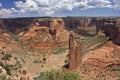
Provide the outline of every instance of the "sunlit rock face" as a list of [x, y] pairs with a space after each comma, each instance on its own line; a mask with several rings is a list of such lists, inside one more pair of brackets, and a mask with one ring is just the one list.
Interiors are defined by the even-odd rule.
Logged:
[[7, 74], [6, 70], [1, 66], [0, 67], [0, 78], [2, 76], [6, 76]]
[[81, 64], [82, 58], [82, 54], [81, 56], [82, 52], [81, 42], [75, 42], [75, 36], [73, 32], [70, 32], [69, 39], [69, 69], [72, 69], [70, 70], [75, 69], [81, 66], [82, 62]]
[[[116, 56], [116, 54], [120, 54], [118, 52], [119, 52], [120, 48], [119, 50], [120, 47], [112, 42], [113, 41], [110, 41], [108, 42], [103, 46], [100, 48], [93, 51], [91, 51], [85, 54], [87, 55], [82, 59], [83, 64], [84, 64], [88, 63], [93, 65], [102, 69], [104, 69], [112, 65], [119, 65], [120, 64], [120, 60], [119, 56]], [[115, 51], [119, 51], [117, 52]]]
[[65, 44], [67, 44], [69, 35], [69, 30], [68, 32], [65, 28], [64, 20], [61, 18], [49, 18], [47, 19], [39, 19], [33, 20], [33, 21], [29, 27], [29, 29], [25, 31], [20, 32], [19, 35], [20, 40], [22, 40], [22, 42], [34, 48], [41, 49], [39, 48], [44, 48], [48, 49], [49, 48], [53, 48], [55, 46], [61, 46]]

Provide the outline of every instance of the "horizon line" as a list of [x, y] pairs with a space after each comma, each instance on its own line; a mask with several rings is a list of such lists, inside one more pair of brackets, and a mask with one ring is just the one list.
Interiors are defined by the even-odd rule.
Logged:
[[88, 17], [89, 18], [93, 17], [100, 18], [98, 17], [111, 18], [120, 18], [120, 16], [23, 16], [21, 17], [12, 17], [4, 18], [0, 18], [1, 19], [9, 19], [22, 18], [61, 18], [74, 17]]

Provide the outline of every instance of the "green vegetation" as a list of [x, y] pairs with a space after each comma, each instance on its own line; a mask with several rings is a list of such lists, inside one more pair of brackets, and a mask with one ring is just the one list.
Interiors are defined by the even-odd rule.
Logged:
[[34, 63], [41, 63], [43, 62], [37, 59], [32, 62]]
[[68, 49], [69, 48], [63, 47], [62, 47], [54, 51], [54, 54], [58, 54], [66, 52], [64, 51]]
[[0, 66], [4, 67], [3, 66], [3, 63], [1, 62], [0, 61]]
[[8, 75], [10, 75], [10, 66], [8, 65], [4, 65], [3, 67], [7, 72]]
[[6, 70], [8, 75], [10, 75], [10, 66], [6, 64], [6, 65], [1, 62], [0, 61], [0, 66], [1, 66]]
[[80, 41], [80, 37], [75, 37], [76, 42], [77, 41]]
[[[4, 64], [1, 62], [0, 61], [0, 66], [1, 66], [6, 70], [8, 75], [10, 75], [10, 71], [11, 69], [10, 65]], [[10, 54], [7, 54], [3, 55], [2, 59], [7, 60], [11, 60], [9, 59], [13, 56]], [[2, 78], [0, 78], [0, 80], [2, 80], [2, 79], [5, 80], [3, 76]], [[4, 51], [1, 51], [2, 54], [4, 54]]]
[[85, 53], [91, 50], [94, 50], [101, 47], [103, 45], [108, 41], [109, 37], [108, 37], [104, 35], [96, 35], [96, 36], [90, 39], [84, 41], [82, 45], [83, 45], [82, 49], [83, 47], [83, 53]]
[[4, 55], [4, 51], [2, 50], [0, 50], [0, 54]]
[[5, 54], [2, 59], [5, 60], [11, 60], [9, 59], [13, 56], [10, 54]]
[[66, 63], [68, 63], [68, 60], [63, 61]]
[[44, 56], [41, 60], [40, 58], [33, 61], [33, 63], [37, 63], [41, 64], [41, 67], [44, 67], [44, 64], [46, 64], [47, 58], [45, 57]]
[[47, 38], [46, 43], [48, 43], [52, 42], [52, 40], [49, 36], [48, 39]]
[[6, 76], [0, 76], [0, 80], [7, 80]]
[[66, 74], [65, 72], [64, 80], [82, 80], [80, 76], [76, 73], [71, 72], [67, 72]]
[[45, 61], [46, 61], [46, 60], [45, 56], [42, 60]]
[[13, 40], [18, 41], [19, 41], [19, 39], [17, 35], [14, 35], [13, 38]]
[[80, 76], [76, 73], [72, 72], [65, 72], [57, 70], [50, 70], [52, 71], [48, 71], [44, 73], [41, 73], [39, 77], [34, 79], [35, 80], [82, 80]]

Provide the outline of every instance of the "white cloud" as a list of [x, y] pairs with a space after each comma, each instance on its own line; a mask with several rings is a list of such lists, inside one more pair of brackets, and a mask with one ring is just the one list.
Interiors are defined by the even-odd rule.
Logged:
[[0, 16], [1, 18], [8, 17], [10, 16], [13, 11], [14, 13], [15, 8], [8, 9], [4, 8], [3, 7], [1, 3], [0, 4]]
[[28, 12], [37, 11], [39, 7], [37, 6], [38, 4], [32, 0], [28, 0], [25, 2], [21, 1], [15, 2], [15, 6], [19, 9], [19, 13], [24, 13]]
[[108, 0], [78, 0], [80, 1], [76, 1], [74, 4], [75, 7], [78, 7], [82, 10], [84, 10], [92, 8], [98, 8], [104, 7], [108, 8], [106, 7], [111, 7], [110, 4], [111, 6], [111, 2]]
[[73, 0], [26, 0], [26, 2], [21, 1], [15, 2], [15, 6], [20, 10], [20, 13], [35, 12], [42, 13], [46, 15], [50, 15], [55, 13], [56, 11], [69, 10], [69, 11], [73, 10], [74, 6], [73, 5]]
[[113, 8], [118, 9], [120, 9], [120, 0], [113, 0]]
[[14, 2], [15, 6], [15, 8], [6, 9], [2, 7], [2, 5], [0, 2], [0, 16], [6, 16], [4, 15], [11, 16], [11, 14], [18, 14], [16, 15], [20, 14], [21, 15], [29, 13], [34, 13], [32, 12], [42, 15], [51, 15], [57, 12], [66, 11], [64, 10], [68, 11], [72, 11], [75, 8], [79, 8], [81, 10], [85, 10], [93, 8], [110, 8], [119, 9], [120, 11], [120, 0], [112, 0], [114, 1], [110, 0], [25, 0], [24, 2], [22, 1], [18, 1]]
[[6, 9], [2, 8], [0, 11], [0, 17], [4, 18], [5, 16], [5, 18], [11, 16], [11, 14], [13, 11], [13, 9]]
[[0, 2], [0, 7], [1, 9], [2, 5]]
[[2, 18], [6, 18], [12, 16], [13, 11], [14, 13], [18, 11], [14, 8], [10, 8], [10, 9], [3, 8], [2, 4], [0, 2], [0, 17]]

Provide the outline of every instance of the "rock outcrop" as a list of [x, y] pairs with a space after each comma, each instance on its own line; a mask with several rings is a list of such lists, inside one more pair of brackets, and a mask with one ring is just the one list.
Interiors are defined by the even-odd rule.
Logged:
[[[76, 27], [81, 27], [86, 28], [90, 26], [95, 25], [95, 23], [96, 19], [94, 18], [84, 18], [80, 17], [76, 18], [78, 17], [73, 18], [75, 17], [58, 18], [53, 18], [47, 17], [49, 18], [20, 18], [16, 19], [18, 18], [10, 19], [1, 19], [0, 28], [0, 33], [5, 35], [7, 36], [11, 36], [11, 39], [13, 35], [14, 36], [16, 36], [12, 39], [18, 40], [20, 42], [22, 42], [30, 47], [39, 48], [37, 47], [42, 48], [44, 48], [44, 46], [40, 46], [43, 45], [45, 42], [45, 49], [46, 47], [48, 42], [48, 48], [50, 48], [52, 43], [52, 46], [61, 46], [68, 43], [69, 39], [69, 30], [75, 31], [73, 30], [78, 28]], [[3, 42], [6, 45], [1, 47], [3, 48], [7, 48], [5, 47], [9, 45], [7, 45]], [[17, 44], [15, 43], [15, 45], [18, 45], [19, 50], [19, 44]], [[11, 40], [9, 43], [11, 43], [13, 44]], [[16, 42], [16, 41], [12, 40], [15, 42]], [[12, 47], [12, 45], [9, 46]], [[11, 34], [12, 33], [14, 34]], [[17, 36], [18, 35], [20, 36]]]
[[90, 64], [94, 66], [99, 68], [104, 69], [110, 66], [111, 65], [119, 65], [120, 64], [120, 60], [119, 56], [114, 56], [117, 54], [118, 54], [120, 53], [116, 53], [115, 50], [115, 49], [119, 50], [120, 48], [119, 46], [112, 43], [113, 42], [108, 42], [107, 44], [100, 48], [93, 51], [91, 51], [87, 53], [86, 54], [83, 58], [82, 61], [83, 64]]
[[0, 20], [0, 49], [4, 50], [5, 51], [12, 51], [16, 49], [14, 48], [15, 46], [17, 51], [18, 50], [18, 46], [19, 48], [20, 49], [19, 45], [18, 44], [18, 43], [15, 42], [17, 41], [14, 41], [9, 31], [9, 29], [8, 31], [5, 25], [3, 20]]
[[30, 75], [30, 74], [26, 68], [22, 68], [24, 69], [21, 69], [20, 74], [21, 72], [20, 80], [33, 80]]
[[69, 69], [71, 69], [71, 70], [79, 67], [82, 63], [81, 64], [82, 57], [81, 53], [82, 55], [82, 49], [80, 41], [79, 43], [78, 41], [76, 45], [75, 40], [75, 36], [72, 31], [71, 33], [70, 31], [69, 42]]
[[91, 26], [94, 26], [96, 22], [96, 18], [89, 18], [75, 17], [68, 17], [64, 18], [64, 20], [66, 28], [67, 29], [69, 30], [78, 28], [79, 27], [84, 28], [84, 29]]
[[6, 70], [1, 66], [0, 67], [0, 78], [2, 76], [6, 76], [7, 74]]
[[71, 31], [69, 38], [69, 67], [70, 69], [74, 69], [75, 67], [75, 47], [74, 36], [72, 32]]
[[13, 19], [4, 19], [2, 20], [4, 25], [8, 31], [9, 31], [16, 34], [22, 31], [27, 29], [29, 25], [32, 25], [30, 24], [34, 21], [33, 20], [32, 18], [17, 18], [19, 19], [15, 18]]
[[59, 18], [52, 18], [50, 19], [37, 19], [31, 24], [30, 28], [26, 31], [20, 32], [19, 35], [19, 39], [25, 44], [26, 44], [31, 47], [39, 49], [42, 48], [48, 48], [46, 49], [50, 48], [53, 48], [55, 46], [61, 46], [68, 43], [69, 36], [69, 32], [66, 30], [65, 29], [65, 25], [63, 19]]
[[4, 24], [5, 27], [7, 31], [9, 31], [16, 34], [20, 33], [22, 31], [27, 31], [30, 27], [32, 25], [42, 27], [44, 27], [42, 26], [50, 28], [54, 26], [54, 27], [57, 26], [60, 28], [64, 28], [63, 27], [67, 29], [74, 29], [78, 27], [81, 27], [86, 28], [92, 26], [94, 26], [97, 20], [95, 19], [97, 18], [91, 18], [75, 17], [66, 17], [64, 18], [20, 18], [16, 19], [18, 18], [10, 19], [3, 19], [1, 20], [2, 24]]
[[110, 37], [110, 39], [112, 39], [114, 43], [115, 43], [119, 45], [120, 45], [120, 20], [118, 19], [99, 19], [96, 24], [96, 28], [97, 34], [100, 30], [101, 31], [106, 34], [106, 35]]

